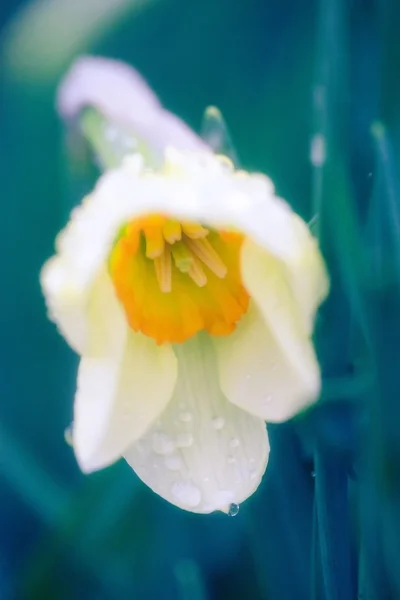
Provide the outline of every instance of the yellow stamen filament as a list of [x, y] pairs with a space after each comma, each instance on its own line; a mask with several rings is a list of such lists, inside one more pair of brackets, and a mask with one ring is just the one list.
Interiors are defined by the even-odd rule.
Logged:
[[161, 256], [164, 252], [165, 244], [164, 237], [161, 228], [156, 226], [152, 226], [144, 228], [144, 233], [146, 241], [146, 256], [149, 258], [154, 259]]
[[164, 293], [170, 293], [172, 289], [172, 265], [170, 248], [166, 246], [164, 251], [161, 256], [154, 258], [154, 266], [157, 279], [160, 290]]
[[227, 273], [227, 269], [220, 257], [211, 244], [208, 239], [195, 240], [188, 238], [185, 241], [190, 250], [219, 278], [224, 278]]
[[192, 239], [201, 239], [207, 236], [209, 232], [208, 231], [208, 230], [200, 225], [196, 224], [188, 223], [182, 223], [182, 229], [185, 235], [188, 237]]
[[196, 285], [200, 287], [204, 287], [207, 282], [207, 277], [205, 273], [199, 260], [192, 256], [192, 263], [190, 268], [188, 272], [189, 277], [193, 280]]
[[192, 254], [185, 243], [182, 241], [180, 241], [171, 246], [171, 250], [175, 265], [182, 273], [188, 273], [193, 263], [193, 258]]
[[248, 307], [249, 297], [241, 281], [240, 254], [243, 236], [230, 232], [209, 230], [199, 224], [187, 222], [180, 223], [160, 215], [150, 215], [128, 222], [119, 233], [109, 258], [109, 269], [117, 296], [122, 305], [131, 328], [153, 338], [158, 343], [182, 343], [203, 329], [212, 335], [227, 335], [235, 329], [236, 324]]
[[181, 225], [178, 221], [172, 220], [166, 220], [162, 228], [162, 232], [165, 239], [169, 244], [173, 244], [181, 239], [182, 235]]

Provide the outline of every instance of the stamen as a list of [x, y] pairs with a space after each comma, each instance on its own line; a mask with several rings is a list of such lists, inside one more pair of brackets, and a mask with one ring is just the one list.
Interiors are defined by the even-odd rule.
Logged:
[[193, 258], [192, 254], [183, 241], [180, 241], [171, 246], [171, 250], [174, 261], [177, 268], [183, 273], [188, 273], [191, 267], [193, 262]]
[[161, 292], [166, 293], [170, 293], [172, 288], [172, 265], [170, 247], [166, 246], [162, 254], [154, 259], [154, 266], [157, 279]]
[[151, 259], [154, 259], [161, 256], [164, 251], [165, 243], [161, 228], [157, 226], [144, 227], [144, 233], [146, 241], [146, 256]]
[[194, 240], [186, 237], [185, 241], [190, 250], [218, 277], [222, 279], [227, 275], [227, 269], [220, 257], [211, 244], [208, 239]]
[[241, 281], [240, 255], [243, 238], [241, 234], [230, 231], [214, 231], [190, 221], [182, 223], [163, 215], [154, 214], [130, 221], [121, 227], [109, 257], [108, 266], [118, 299], [122, 303], [129, 325], [133, 331], [139, 331], [155, 340], [156, 344], [169, 343], [182, 343], [203, 329], [211, 335], [227, 335], [234, 330], [238, 321], [248, 308], [249, 296]]
[[126, 226], [124, 231], [121, 232], [120, 236], [120, 244], [124, 247], [126, 252], [129, 252], [133, 257], [138, 252], [140, 243], [140, 231], [137, 226], [131, 224]]
[[164, 224], [162, 229], [164, 238], [168, 243], [173, 244], [181, 239], [182, 235], [181, 226], [179, 222], [174, 220], [167, 220]]
[[186, 236], [192, 239], [201, 239], [207, 236], [209, 232], [208, 230], [200, 225], [192, 223], [183, 223], [182, 225], [182, 229]]
[[192, 256], [192, 264], [188, 272], [189, 277], [200, 287], [204, 287], [207, 282], [207, 277], [203, 269], [199, 260]]

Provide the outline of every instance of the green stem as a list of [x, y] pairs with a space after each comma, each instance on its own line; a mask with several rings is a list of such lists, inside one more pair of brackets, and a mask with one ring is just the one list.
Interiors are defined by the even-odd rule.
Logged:
[[[104, 170], [114, 168], [120, 165], [122, 157], [121, 153], [116, 150], [115, 146], [107, 137], [107, 131], [114, 131], [114, 125], [109, 122], [100, 112], [93, 108], [86, 108], [82, 113], [80, 124], [82, 133], [92, 150], [99, 159]], [[115, 132], [118, 136], [118, 131], [116, 127]]]

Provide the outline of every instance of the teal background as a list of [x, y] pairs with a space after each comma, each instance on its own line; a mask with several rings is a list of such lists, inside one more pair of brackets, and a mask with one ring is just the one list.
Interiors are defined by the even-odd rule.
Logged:
[[[396, 0], [156, 0], [126, 14], [85, 44], [84, 51], [127, 60], [143, 74], [165, 105], [200, 132], [203, 111], [210, 104], [220, 107], [228, 124], [242, 167], [265, 171], [275, 182], [278, 192], [306, 219], [319, 214], [315, 227], [331, 273], [333, 291], [318, 316], [316, 342], [323, 371], [324, 386], [320, 402], [306, 414], [282, 425], [270, 426], [271, 459], [261, 487], [233, 519], [223, 515], [197, 516], [178, 510], [150, 492], [124, 462], [90, 476], [81, 475], [63, 433], [71, 420], [77, 360], [47, 318], [37, 278], [41, 265], [52, 252], [55, 237], [73, 207], [96, 178], [87, 162], [68, 155], [63, 128], [54, 109], [55, 86], [80, 49], [72, 45], [59, 65], [45, 78], [36, 74], [34, 66], [24, 71], [7, 61], [10, 25], [21, 2], [3, 2], [0, 14], [3, 21], [2, 90], [0, 121], [1, 229], [0, 368], [0, 600], [216, 599], [305, 600], [398, 600], [400, 596], [400, 296], [400, 193], [399, 189], [400, 53], [399, 41], [400, 7]], [[325, 136], [328, 159], [323, 167], [313, 167], [309, 158], [310, 140], [315, 133]], [[54, 48], [44, 37], [41, 54], [51, 58]]]

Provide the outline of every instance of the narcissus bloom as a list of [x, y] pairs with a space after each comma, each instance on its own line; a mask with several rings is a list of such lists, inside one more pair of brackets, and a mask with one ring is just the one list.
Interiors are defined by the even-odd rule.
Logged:
[[317, 399], [320, 388], [320, 372], [310, 337], [317, 308], [327, 293], [328, 285], [323, 259], [307, 226], [276, 193], [268, 177], [235, 170], [228, 160], [205, 152], [182, 152], [167, 148], [163, 165], [155, 170], [145, 167], [139, 155], [127, 156], [120, 167], [106, 172], [99, 180], [93, 192], [73, 211], [69, 224], [56, 240], [56, 253], [43, 268], [41, 280], [50, 316], [73, 349], [81, 356], [74, 410], [73, 446], [79, 463], [84, 472], [102, 468], [123, 456], [146, 484], [169, 501], [192, 512], [228, 511], [231, 503], [241, 503], [257, 489], [268, 461], [269, 446], [265, 423], [287, 420]]

